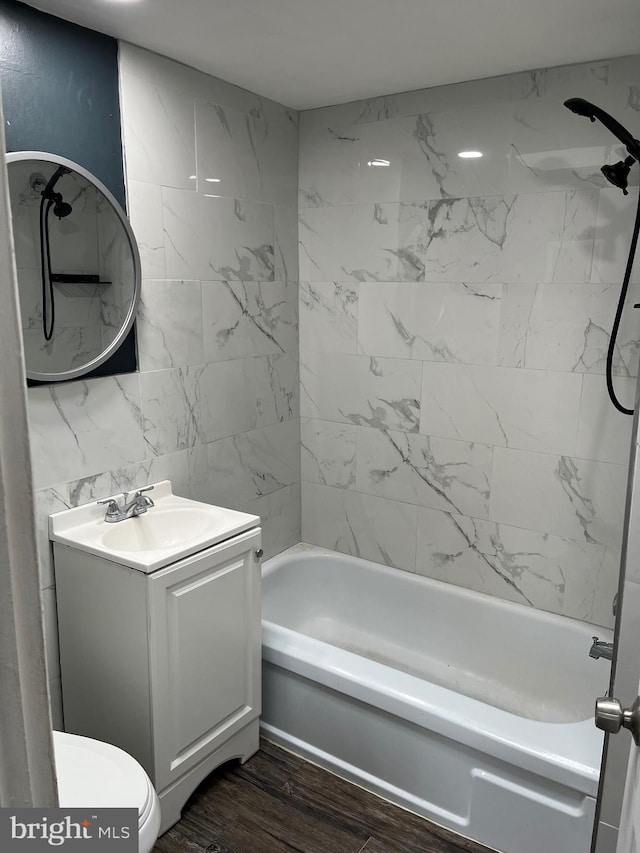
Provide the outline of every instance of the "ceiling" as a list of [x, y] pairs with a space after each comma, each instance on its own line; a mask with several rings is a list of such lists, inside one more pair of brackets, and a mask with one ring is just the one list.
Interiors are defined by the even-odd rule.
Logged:
[[30, 6], [155, 51], [299, 110], [364, 98], [524, 70], [640, 53], [640, 2], [634, 0], [370, 0], [26, 0]]

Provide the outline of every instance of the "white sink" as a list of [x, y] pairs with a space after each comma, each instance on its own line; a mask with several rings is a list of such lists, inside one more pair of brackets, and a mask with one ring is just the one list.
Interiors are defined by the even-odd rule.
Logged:
[[213, 525], [212, 513], [195, 508], [175, 508], [171, 510], [159, 509], [153, 513], [150, 509], [144, 514], [117, 523], [109, 524], [102, 536], [102, 543], [105, 548], [117, 551], [146, 551], [177, 547], [206, 535]]
[[170, 481], [160, 481], [148, 494], [156, 504], [143, 514], [122, 521], [109, 523], [104, 520], [106, 506], [94, 503], [57, 513], [48, 517], [51, 540], [148, 573], [223, 541], [260, 524], [260, 517], [183, 498], [173, 494]]

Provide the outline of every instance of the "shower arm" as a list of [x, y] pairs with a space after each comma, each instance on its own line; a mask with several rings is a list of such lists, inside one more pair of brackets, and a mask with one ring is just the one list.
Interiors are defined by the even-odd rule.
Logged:
[[640, 161], [640, 141], [634, 138], [625, 127], [605, 111], [585, 100], [580, 98], [572, 98], [565, 101], [564, 104], [568, 109], [577, 114], [589, 118], [592, 122], [598, 119], [625, 146], [629, 154], [636, 160]]

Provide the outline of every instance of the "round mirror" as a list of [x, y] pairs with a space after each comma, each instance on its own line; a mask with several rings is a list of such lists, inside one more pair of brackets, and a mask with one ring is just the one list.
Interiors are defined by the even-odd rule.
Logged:
[[51, 383], [75, 378], [93, 370], [109, 358], [121, 344], [132, 326], [140, 297], [140, 260], [136, 242], [125, 213], [108, 189], [84, 168], [64, 158], [40, 152], [17, 152], [6, 155], [27, 378]]

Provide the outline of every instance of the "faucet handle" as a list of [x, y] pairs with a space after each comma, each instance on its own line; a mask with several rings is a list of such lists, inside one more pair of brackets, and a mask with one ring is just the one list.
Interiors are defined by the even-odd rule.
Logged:
[[143, 493], [154, 489], [154, 485], [142, 488], [123, 492], [123, 496], [126, 502], [130, 495], [132, 494], [134, 499], [142, 496]]
[[119, 518], [121, 514], [121, 511], [116, 499], [112, 498], [105, 499], [99, 500], [98, 499], [97, 504], [104, 505], [106, 504], [107, 506], [105, 517], [106, 520], [113, 520], [117, 517]]
[[154, 489], [153, 485], [137, 490], [134, 495], [134, 499], [140, 498], [144, 503], [146, 507], [151, 507], [155, 506], [154, 501], [149, 497], [143, 494]]

